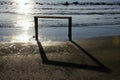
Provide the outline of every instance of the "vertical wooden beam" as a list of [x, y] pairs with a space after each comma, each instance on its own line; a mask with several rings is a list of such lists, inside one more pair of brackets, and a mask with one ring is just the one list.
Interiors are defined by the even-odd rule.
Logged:
[[69, 41], [72, 41], [72, 17], [69, 17], [68, 20], [69, 20], [68, 25], [68, 35]]
[[38, 17], [34, 17], [35, 29], [35, 37], [38, 42]]

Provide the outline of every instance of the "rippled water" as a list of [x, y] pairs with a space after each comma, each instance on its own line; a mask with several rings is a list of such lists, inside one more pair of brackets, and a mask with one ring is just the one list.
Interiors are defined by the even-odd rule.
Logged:
[[[70, 5], [63, 5], [64, 3], [60, 1], [54, 3], [52, 2], [43, 2], [32, 0], [27, 0], [24, 2], [21, 0], [14, 0], [10, 1], [0, 1], [0, 41], [3, 42], [24, 42], [33, 41], [35, 40], [31, 37], [34, 36], [34, 16], [43, 16], [47, 15], [52, 16], [70, 16], [72, 17], [73, 25], [73, 38], [76, 39], [87, 38], [94, 37], [107, 36], [111, 36], [116, 35], [114, 36], [120, 35], [120, 3], [118, 2], [80, 2], [77, 4], [73, 4], [73, 1], [71, 0], [69, 1]], [[68, 21], [63, 19], [39, 19], [39, 38], [41, 41], [58, 40], [67, 40], [67, 27]]]

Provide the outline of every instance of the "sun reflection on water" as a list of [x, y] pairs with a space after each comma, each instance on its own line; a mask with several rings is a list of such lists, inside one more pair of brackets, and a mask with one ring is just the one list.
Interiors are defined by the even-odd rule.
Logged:
[[21, 29], [26, 31], [30, 29], [29, 28], [33, 26], [33, 25], [29, 19], [27, 21], [27, 18], [21, 17], [18, 16], [17, 18], [16, 25], [14, 26], [18, 26], [22, 28]]
[[24, 14], [27, 14], [31, 12], [31, 9], [32, 5], [28, 5], [25, 3], [30, 3], [32, 1], [30, 0], [16, 0], [15, 2], [19, 4], [16, 6], [17, 10], [17, 12]]
[[17, 39], [21, 42], [29, 42], [29, 39], [28, 35], [23, 34], [17, 37]]
[[18, 3], [22, 3], [20, 4], [25, 3], [31, 1], [29, 0], [14, 0]]
[[32, 10], [33, 5], [29, 4], [26, 3], [31, 3], [31, 0], [15, 0], [13, 1], [17, 3], [16, 8], [16, 12], [19, 13], [17, 17], [16, 16], [16, 21], [15, 26], [21, 28], [19, 29], [23, 31], [23, 32], [16, 36], [14, 36], [12, 37], [12, 41], [10, 42], [30, 42], [31, 36], [30, 38], [30, 34], [28, 34], [28, 30], [30, 30], [30, 27], [34, 26], [33, 25], [30, 13]]
[[18, 4], [16, 7], [16, 12], [21, 13], [24, 15], [19, 15], [15, 18], [17, 19], [15, 26], [23, 27], [21, 28], [24, 30], [28, 30], [30, 26], [31, 27], [32, 26], [31, 19], [30, 20], [31, 15], [30, 17], [30, 12], [32, 11], [32, 7], [31, 9], [32, 5], [29, 4], [29, 5], [25, 3], [31, 3], [31, 0], [15, 0], [16, 4], [17, 2]]
[[30, 11], [30, 6], [24, 4], [20, 4], [16, 7], [18, 7], [17, 12], [22, 13], [28, 15], [26, 14], [30, 13], [31, 9]]
[[26, 34], [20, 34], [22, 35], [14, 36], [12, 41], [10, 42], [30, 42], [30, 36]]
[[[13, 37], [13, 39], [14, 41], [11, 42], [29, 42], [30, 40], [29, 39], [30, 39], [29, 31], [32, 25], [32, 23], [29, 20], [26, 19], [24, 19], [24, 16], [22, 20], [22, 17], [21, 17], [21, 20], [18, 19], [18, 21], [16, 22], [16, 26], [19, 26], [20, 28], [19, 27], [20, 31], [23, 31], [20, 33], [21, 34]], [[18, 17], [19, 18], [19, 17]]]

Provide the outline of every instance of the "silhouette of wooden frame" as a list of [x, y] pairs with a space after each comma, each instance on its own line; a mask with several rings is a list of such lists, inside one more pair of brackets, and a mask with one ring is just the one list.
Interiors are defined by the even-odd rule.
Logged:
[[68, 19], [68, 37], [69, 41], [72, 41], [72, 17], [68, 17], [58, 16], [34, 16], [35, 30], [35, 38], [38, 42], [38, 18], [45, 18], [58, 19]]
[[[35, 27], [35, 37], [38, 45], [40, 56], [41, 54], [42, 63], [50, 65], [54, 65], [58, 66], [69, 67], [77, 68], [90, 70], [103, 72], [110, 73], [112, 72], [111, 69], [110, 69], [103, 64], [93, 56], [87, 51], [75, 42], [72, 40], [72, 17], [68, 17], [54, 16], [36, 16], [34, 17]], [[39, 43], [38, 36], [38, 18], [48, 18], [59, 19], [57, 18], [62, 19], [68, 19], [69, 23], [68, 21], [68, 34], [69, 42], [75, 46], [80, 50], [83, 52], [90, 58], [95, 62], [97, 62], [95, 63], [99, 65], [97, 66], [84, 64], [80, 64], [65, 62], [59, 61], [49, 60], [46, 55], [41, 43], [40, 41]]]

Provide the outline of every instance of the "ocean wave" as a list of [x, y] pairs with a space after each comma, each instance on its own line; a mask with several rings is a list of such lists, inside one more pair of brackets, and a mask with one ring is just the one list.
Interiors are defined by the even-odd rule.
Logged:
[[64, 12], [55, 12], [51, 13], [53, 12], [45, 13], [41, 13], [37, 12], [39, 13], [31, 13], [34, 14], [49, 15], [111, 15], [120, 14], [120, 12], [87, 12], [83, 13], [79, 12], [73, 12], [69, 13], [68, 11], [68, 13], [66, 12], [62, 13]]
[[20, 12], [8, 11], [0, 11], [0, 13], [7, 14], [14, 14], [25, 15], [25, 13], [24, 12]]
[[15, 26], [13, 24], [9, 23], [0, 23], [0, 28], [13, 28]]
[[[71, 3], [67, 3], [70, 5], [120, 5], [120, 2], [69, 2]], [[48, 3], [34, 2], [30, 2], [32, 3], [26, 2], [28, 3], [24, 3], [24, 5], [32, 4], [37, 5], [64, 5], [66, 3], [62, 2], [64, 3]], [[20, 3], [9, 1], [0, 1], [0, 5], [19, 5]]]
[[[76, 23], [71, 26], [76, 27], [94, 27], [92, 26], [101, 27], [106, 26], [111, 25], [109, 26], [116, 25], [120, 25], [120, 23], [82, 23], [80, 24]], [[42, 28], [47, 27], [68, 27], [68, 25], [66, 24], [50, 24], [52, 25], [48, 24], [39, 24], [39, 27], [44, 27]]]
[[66, 7], [62, 8], [58, 8], [54, 7], [55, 8], [51, 7], [53, 8], [49, 7], [51, 8], [45, 7], [43, 8], [39, 7], [38, 8], [34, 8], [34, 9], [43, 10], [115, 10], [120, 9], [120, 7], [115, 7], [109, 8], [111, 7], [107, 8], [103, 7], [102, 8], [96, 7], [98, 8], [94, 7], [96, 8], [91, 7], [93, 8], [85, 8], [87, 7], [83, 8], [85, 7], [76, 8], [78, 7], [74, 8], [64, 8]]
[[[44, 15], [111, 15], [120, 14], [120, 12], [118, 11], [114, 12], [116, 11], [112, 12], [114, 11], [101, 12], [103, 11], [96, 12], [90, 11], [92, 12], [80, 12], [66, 11], [55, 11], [57, 12], [51, 11], [52, 12], [47, 11], [49, 12], [31, 12], [28, 14], [37, 15], [35, 14]], [[7, 11], [0, 11], [0, 13], [7, 14], [16, 14], [23, 15], [26, 13], [22, 12], [21, 14], [21, 12]]]
[[[97, 26], [101, 27], [109, 25], [111, 26], [114, 25], [120, 25], [120, 22], [116, 22], [114, 23], [73, 23], [73, 25], [71, 26], [76, 27], [90, 27], [94, 26], [99, 27]], [[60, 24], [62, 23], [55, 24], [44, 24], [40, 23], [42, 24], [38, 24], [38, 26], [43, 28], [48, 27], [57, 27], [55, 28], [60, 27], [65, 27], [69, 26], [65, 23]], [[8, 24], [10, 23], [6, 24], [8, 23], [2, 24], [1, 22], [0, 27], [1, 28], [21, 28], [21, 26], [14, 26], [14, 24]], [[31, 27], [33, 27], [32, 25]]]
[[89, 27], [96, 26], [97, 28], [97, 26], [101, 27], [107, 25], [120, 25], [119, 21], [118, 23], [88, 23], [76, 24], [72, 25], [75, 27]]

